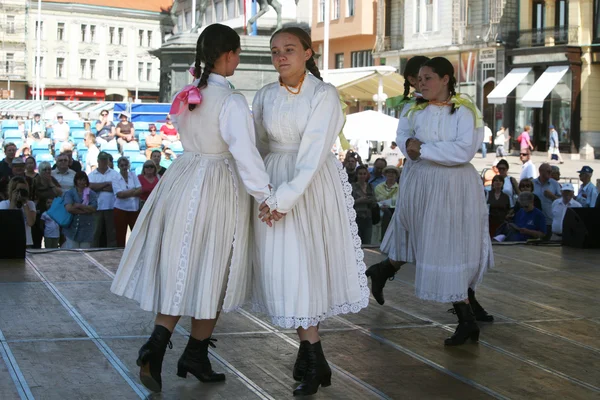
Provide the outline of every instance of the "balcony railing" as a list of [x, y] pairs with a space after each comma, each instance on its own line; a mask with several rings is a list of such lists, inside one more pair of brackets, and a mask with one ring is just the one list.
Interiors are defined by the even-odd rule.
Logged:
[[495, 41], [498, 31], [499, 25], [495, 23], [494, 24], [472, 25], [456, 26], [453, 30], [453, 38], [452, 45], [475, 45]]
[[538, 29], [526, 30], [520, 30], [517, 35], [516, 47], [527, 47], [548, 46], [574, 44], [578, 44], [578, 36], [579, 26], [570, 26], [568, 27], [550, 27]]

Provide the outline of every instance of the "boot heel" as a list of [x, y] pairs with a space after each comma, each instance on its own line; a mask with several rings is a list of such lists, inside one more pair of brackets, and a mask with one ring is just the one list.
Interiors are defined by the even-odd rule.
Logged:
[[177, 375], [178, 376], [185, 379], [186, 377], [187, 379], [187, 373], [188, 371], [186, 369], [179, 367], [178, 366]]
[[324, 377], [321, 383], [322, 388], [323, 387], [327, 387], [331, 386], [331, 374], [327, 375], [329, 376]]
[[474, 342], [478, 342], [479, 340], [480, 331], [478, 330], [477, 330], [470, 335], [470, 339]]

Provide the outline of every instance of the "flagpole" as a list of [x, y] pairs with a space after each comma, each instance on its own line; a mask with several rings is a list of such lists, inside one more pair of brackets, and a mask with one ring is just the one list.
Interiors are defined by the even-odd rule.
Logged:
[[323, 56], [322, 71], [321, 75], [324, 80], [327, 81], [327, 78], [329, 66], [329, 53], [330, 21], [330, 0], [325, 0], [324, 15], [324, 35]]

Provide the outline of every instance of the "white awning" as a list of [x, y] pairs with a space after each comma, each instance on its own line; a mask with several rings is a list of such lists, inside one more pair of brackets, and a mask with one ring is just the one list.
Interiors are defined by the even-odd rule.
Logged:
[[327, 71], [326, 81], [336, 86], [342, 98], [347, 101], [373, 101], [373, 95], [378, 93], [380, 80], [383, 86], [383, 91], [389, 98], [402, 95], [404, 90], [404, 80], [402, 76], [396, 72], [396, 68], [391, 66], [373, 66], [371, 67], [365, 67], [341, 69], [334, 69]]
[[569, 66], [550, 66], [546, 70], [529, 90], [522, 99], [522, 105], [526, 107], [537, 108], [542, 108], [546, 98], [556, 86], [569, 69]]
[[493, 104], [506, 104], [508, 95], [512, 92], [527, 75], [531, 70], [531, 68], [515, 68], [510, 71], [504, 78], [492, 91], [487, 97], [488, 103]]

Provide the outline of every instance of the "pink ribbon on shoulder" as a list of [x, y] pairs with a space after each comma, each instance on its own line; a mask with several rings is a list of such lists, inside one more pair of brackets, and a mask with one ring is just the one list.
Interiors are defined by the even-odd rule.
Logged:
[[181, 113], [182, 109], [182, 102], [186, 105], [191, 104], [199, 105], [202, 101], [202, 96], [199, 89], [196, 85], [186, 85], [176, 96], [171, 106], [169, 114], [172, 115], [177, 115]]

